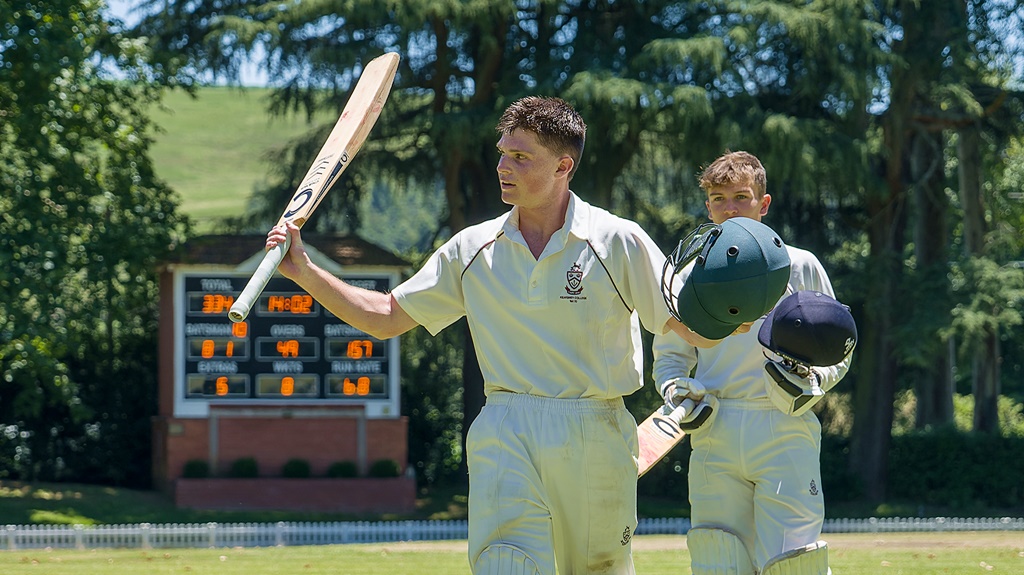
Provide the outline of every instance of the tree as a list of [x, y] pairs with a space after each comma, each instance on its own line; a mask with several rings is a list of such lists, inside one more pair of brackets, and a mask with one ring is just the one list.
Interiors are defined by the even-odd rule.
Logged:
[[[0, 154], [6, 159], [0, 166], [0, 306], [0, 370], [6, 382], [0, 389], [0, 474], [28, 480], [69, 478], [140, 483], [148, 482], [148, 415], [155, 412], [156, 267], [187, 231], [187, 222], [176, 213], [176, 197], [155, 178], [147, 152], [153, 128], [144, 113], [159, 93], [158, 83], [145, 79], [143, 47], [117, 34], [102, 17], [100, 1], [57, 1], [23, 4], [0, 14]], [[112, 69], [118, 69], [131, 82], [115, 78]]]
[[[860, 348], [861, 371], [870, 384], [856, 388], [856, 417], [852, 436], [850, 465], [863, 479], [868, 497], [876, 501], [884, 498], [887, 459], [895, 385], [900, 379], [900, 364], [908, 360], [919, 367], [917, 389], [922, 410], [917, 419], [923, 424], [949, 422], [948, 345], [920, 335], [951, 324], [948, 276], [953, 223], [947, 188], [953, 186], [947, 164], [955, 131], [974, 125], [993, 139], [994, 146], [975, 150], [990, 158], [1000, 156], [1006, 119], [1019, 128], [1021, 93], [1012, 91], [1002, 61], [1013, 53], [1000, 22], [1021, 9], [1019, 3], [968, 1], [928, 4], [911, 1], [878, 2], [877, 21], [887, 29], [886, 42], [895, 59], [878, 74], [876, 87], [887, 90], [886, 106], [877, 119], [883, 142], [876, 164], [885, 186], [868, 188], [866, 199], [870, 252], [866, 268], [872, 272], [864, 281], [867, 288], [866, 327]], [[905, 301], [922, 298], [940, 305], [917, 305], [907, 319]], [[963, 168], [972, 170], [973, 152], [962, 155]], [[964, 180], [965, 192], [971, 201], [970, 181]]]

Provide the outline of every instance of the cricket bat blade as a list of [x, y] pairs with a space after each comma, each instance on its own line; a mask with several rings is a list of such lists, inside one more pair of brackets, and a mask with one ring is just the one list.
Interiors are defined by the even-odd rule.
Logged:
[[683, 439], [685, 433], [680, 427], [680, 421], [697, 406], [692, 399], [686, 399], [677, 407], [671, 410], [667, 405], [663, 405], [638, 425], [637, 432], [639, 444], [638, 475], [641, 477]]

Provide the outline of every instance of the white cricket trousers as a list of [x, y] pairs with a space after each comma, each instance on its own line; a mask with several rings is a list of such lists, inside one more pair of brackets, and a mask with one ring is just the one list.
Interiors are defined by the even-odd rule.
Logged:
[[[467, 446], [469, 477], [469, 561], [477, 575], [495, 575], [511, 572], [536, 573], [568, 575], [589, 573], [634, 574], [630, 544], [636, 525], [637, 445], [636, 422], [619, 397], [613, 400], [587, 399], [552, 399], [524, 394], [491, 393], [468, 433]], [[501, 555], [518, 559], [492, 559]]]
[[768, 560], [786, 551], [815, 543], [820, 535], [824, 517], [824, 506], [820, 474], [820, 422], [811, 410], [799, 417], [783, 414], [765, 398], [753, 400], [724, 399], [719, 401], [719, 409], [709, 429], [699, 429], [690, 435], [692, 449], [688, 478], [692, 527], [725, 527], [739, 536], [759, 570]]

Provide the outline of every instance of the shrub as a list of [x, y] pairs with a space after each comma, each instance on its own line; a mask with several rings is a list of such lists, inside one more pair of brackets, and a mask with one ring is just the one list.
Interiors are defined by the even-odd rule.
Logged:
[[326, 475], [332, 478], [353, 478], [358, 477], [358, 468], [355, 462], [349, 461], [340, 461], [332, 464], [328, 467]]
[[1024, 504], [1024, 490], [1019, 479], [1024, 475], [1024, 460], [1019, 456], [1024, 450], [1024, 437], [966, 433], [947, 428], [933, 430], [921, 431], [893, 437], [889, 460], [888, 492], [893, 499], [906, 500], [947, 508], [984, 507], [1011, 508]]
[[206, 460], [196, 459], [185, 462], [183, 469], [183, 478], [206, 478], [210, 476], [210, 468], [209, 464]]
[[401, 469], [399, 463], [390, 459], [383, 459], [374, 462], [369, 469], [368, 476], [380, 478], [389, 477], [399, 477]]
[[246, 457], [235, 460], [231, 465], [229, 472], [229, 476], [235, 478], [253, 478], [258, 477], [259, 474], [257, 461], [252, 457]]
[[311, 476], [311, 468], [309, 462], [303, 459], [291, 459], [284, 464], [282, 468], [282, 476], [288, 478], [307, 478]]

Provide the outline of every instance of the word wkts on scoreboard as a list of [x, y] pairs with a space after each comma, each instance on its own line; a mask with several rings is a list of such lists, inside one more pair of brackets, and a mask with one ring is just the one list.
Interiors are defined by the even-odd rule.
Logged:
[[[232, 323], [226, 314], [246, 282], [248, 275], [184, 275], [183, 371], [185, 399], [291, 400], [300, 401], [389, 399], [389, 371], [398, 364], [390, 342], [376, 339], [340, 320], [289, 279], [273, 277], [244, 322]], [[391, 288], [389, 277], [356, 276], [342, 278], [349, 283], [377, 291], [387, 291]]]

